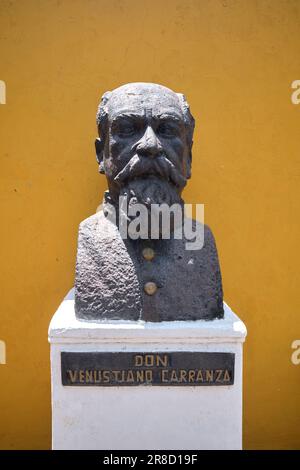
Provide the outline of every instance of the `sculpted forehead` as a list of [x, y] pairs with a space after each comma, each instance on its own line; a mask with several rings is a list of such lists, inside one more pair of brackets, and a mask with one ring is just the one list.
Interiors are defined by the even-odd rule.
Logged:
[[153, 115], [158, 115], [166, 113], [170, 113], [175, 115], [180, 118], [183, 118], [183, 114], [178, 95], [171, 90], [160, 85], [144, 83], [134, 83], [125, 85], [114, 90], [109, 97], [108, 106], [108, 111], [110, 119], [113, 119], [116, 115], [131, 112], [142, 114], [151, 109]]

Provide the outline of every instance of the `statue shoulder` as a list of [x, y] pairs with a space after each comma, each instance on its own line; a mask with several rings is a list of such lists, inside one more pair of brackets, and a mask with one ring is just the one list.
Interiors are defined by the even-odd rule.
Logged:
[[204, 235], [205, 239], [207, 237], [208, 240], [210, 240], [215, 243], [215, 239], [213, 233], [211, 229], [208, 225], [204, 224]]
[[84, 245], [86, 247], [92, 247], [95, 243], [99, 246], [103, 244], [107, 245], [118, 240], [120, 236], [117, 228], [115, 224], [108, 219], [103, 213], [103, 210], [94, 214], [81, 222], [79, 226], [78, 241], [78, 246]]
[[139, 282], [133, 262], [126, 248], [116, 225], [107, 218], [101, 211], [84, 220], [80, 225], [79, 229], [75, 283], [75, 310], [77, 318], [90, 319], [118, 319], [139, 320], [141, 313], [141, 306]]
[[103, 212], [104, 211], [100, 211], [96, 213], [83, 220], [79, 225], [79, 228], [82, 229], [86, 229], [91, 228], [100, 224], [104, 222], [105, 222], [105, 218]]
[[[184, 235], [184, 239], [185, 243], [192, 240], [196, 237], [200, 249], [205, 246], [211, 246], [215, 248], [215, 239], [212, 231], [209, 226], [195, 219], [187, 218], [185, 220]], [[194, 249], [196, 250], [196, 246]]]

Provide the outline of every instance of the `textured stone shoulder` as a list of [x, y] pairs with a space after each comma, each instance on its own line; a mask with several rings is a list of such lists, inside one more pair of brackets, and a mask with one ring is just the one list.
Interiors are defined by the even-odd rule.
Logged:
[[204, 237], [211, 241], [215, 244], [215, 238], [211, 229], [208, 225], [204, 224]]
[[100, 211], [84, 220], [80, 223], [79, 227], [78, 242], [78, 246], [81, 243], [94, 245], [97, 241], [98, 248], [102, 242], [106, 244], [120, 238], [116, 225], [112, 222]]
[[94, 320], [110, 319], [114, 320], [118, 319], [139, 320], [141, 313], [141, 306], [139, 284], [133, 263], [115, 224], [105, 217], [103, 212], [99, 212], [81, 222], [79, 229], [75, 285], [75, 311], [78, 318]]
[[105, 223], [107, 220], [104, 215], [102, 210], [90, 216], [82, 221], [79, 225], [79, 229], [91, 228], [98, 224]]

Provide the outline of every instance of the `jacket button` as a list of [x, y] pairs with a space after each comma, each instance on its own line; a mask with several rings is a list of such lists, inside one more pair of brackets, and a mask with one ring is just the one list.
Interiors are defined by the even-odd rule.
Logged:
[[145, 283], [144, 288], [144, 292], [145, 290], [146, 294], [151, 296], [155, 294], [157, 290], [157, 286], [156, 283], [150, 281], [150, 282]]
[[142, 254], [145, 260], [150, 261], [152, 261], [155, 255], [155, 253], [153, 249], [149, 247], [143, 249]]

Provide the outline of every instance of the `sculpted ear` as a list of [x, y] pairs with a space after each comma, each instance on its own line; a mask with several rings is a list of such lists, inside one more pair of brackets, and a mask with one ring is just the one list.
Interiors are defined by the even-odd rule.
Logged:
[[96, 155], [96, 159], [99, 165], [99, 173], [104, 174], [105, 174], [104, 168], [103, 157], [104, 142], [100, 139], [102, 138], [96, 138], [95, 143]]

